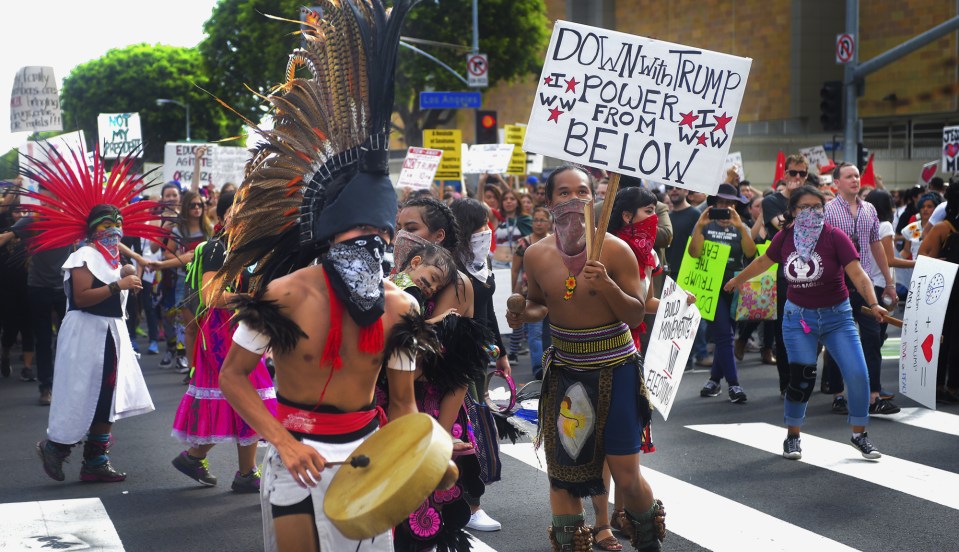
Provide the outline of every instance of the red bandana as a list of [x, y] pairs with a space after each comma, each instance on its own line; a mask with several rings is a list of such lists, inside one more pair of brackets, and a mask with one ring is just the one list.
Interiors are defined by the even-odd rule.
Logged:
[[646, 278], [646, 268], [655, 267], [656, 262], [652, 252], [656, 236], [658, 221], [658, 216], [654, 214], [641, 221], [625, 226], [616, 231], [615, 235], [627, 243], [636, 257], [639, 267], [641, 280]]

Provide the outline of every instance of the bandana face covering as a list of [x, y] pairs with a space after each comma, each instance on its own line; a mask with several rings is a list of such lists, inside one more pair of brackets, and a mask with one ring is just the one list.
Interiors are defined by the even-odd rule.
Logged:
[[585, 209], [593, 207], [589, 201], [577, 199], [573, 199], [554, 206], [551, 210], [554, 222], [554, 233], [558, 249], [565, 265], [570, 273], [571, 277], [578, 275], [583, 269], [586, 259]]
[[488, 229], [474, 234], [470, 238], [471, 259], [467, 259], [466, 266], [469, 273], [482, 283], [486, 283], [489, 276], [489, 269], [487, 260], [492, 242], [492, 231]]
[[366, 235], [334, 244], [330, 248], [328, 253], [322, 263], [332, 290], [345, 306], [350, 316], [359, 327], [366, 327], [377, 321], [383, 315], [385, 304], [383, 278], [383, 261], [385, 245], [381, 238], [375, 235]]
[[639, 265], [641, 280], [646, 278], [646, 268], [655, 265], [655, 260], [651, 254], [654, 245], [658, 224], [658, 216], [654, 214], [641, 221], [632, 223], [617, 230], [615, 235], [627, 243], [635, 255]]
[[824, 225], [824, 210], [805, 209], [800, 211], [796, 217], [793, 228], [794, 230], [794, 244], [798, 255], [804, 262], [808, 262], [817, 243]]
[[113, 269], [119, 268], [119, 244], [123, 235], [122, 228], [118, 227], [115, 227], [95, 232], [90, 239], [91, 244], [101, 253]]
[[396, 235], [393, 241], [393, 254], [396, 268], [404, 267], [412, 250], [420, 246], [428, 245], [432, 243], [428, 240], [405, 230], [399, 230]]

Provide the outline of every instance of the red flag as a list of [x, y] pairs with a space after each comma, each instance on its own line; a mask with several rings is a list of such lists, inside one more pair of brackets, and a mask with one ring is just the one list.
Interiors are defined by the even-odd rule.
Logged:
[[773, 186], [775, 186], [779, 181], [784, 179], [785, 175], [785, 156], [783, 152], [779, 150], [777, 157], [775, 172], [775, 175], [773, 181]]
[[875, 188], [876, 186], [876, 181], [873, 163], [874, 154], [870, 154], [867, 164], [860, 178], [860, 185], [863, 186]]
[[819, 166], [819, 174], [822, 175], [831, 174], [836, 167], [835, 163], [831, 159], [824, 165]]

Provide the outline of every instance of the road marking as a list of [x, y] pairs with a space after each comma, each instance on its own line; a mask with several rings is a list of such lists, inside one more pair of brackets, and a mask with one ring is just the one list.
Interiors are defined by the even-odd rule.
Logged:
[[97, 498], [0, 504], [0, 550], [96, 550], [100, 552], [124, 552], [124, 547], [101, 501]]
[[[959, 509], [959, 494], [954, 490], [959, 489], [959, 474], [885, 455], [878, 461], [864, 460], [849, 444], [825, 439], [804, 433], [802, 437], [803, 457], [799, 462], [826, 469], [901, 492], [955, 509]], [[746, 423], [742, 424], [690, 425], [686, 428], [726, 439], [780, 456], [782, 452], [782, 441], [785, 436], [785, 428], [763, 423]], [[882, 451], [882, 442], [878, 442], [878, 449]]]
[[901, 337], [889, 337], [884, 343], [881, 348], [882, 359], [886, 360], [899, 359], [900, 355]]
[[[659, 497], [663, 497], [667, 514], [667, 530], [707, 549], [720, 552], [745, 550], [784, 551], [794, 550], [839, 551], [847, 552], [855, 549], [716, 494], [644, 466], [642, 472]], [[534, 452], [530, 443], [500, 444], [500, 451], [541, 471], [545, 471], [545, 460], [541, 451]], [[737, 520], [732, 525], [728, 520]]]
[[881, 419], [890, 419], [894, 421], [929, 430], [943, 433], [955, 436], [959, 436], [959, 416], [939, 411], [935, 411], [924, 408], [902, 408], [900, 412], [896, 414], [883, 416]]
[[483, 542], [475, 535], [471, 533], [467, 532], [472, 538], [470, 542], [471, 550], [475, 552], [497, 552], [497, 551]]

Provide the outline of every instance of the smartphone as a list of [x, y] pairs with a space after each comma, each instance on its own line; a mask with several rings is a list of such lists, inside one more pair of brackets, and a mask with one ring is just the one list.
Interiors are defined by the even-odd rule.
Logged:
[[729, 220], [731, 217], [730, 212], [728, 208], [719, 208], [713, 207], [709, 209], [709, 219], [714, 220]]

